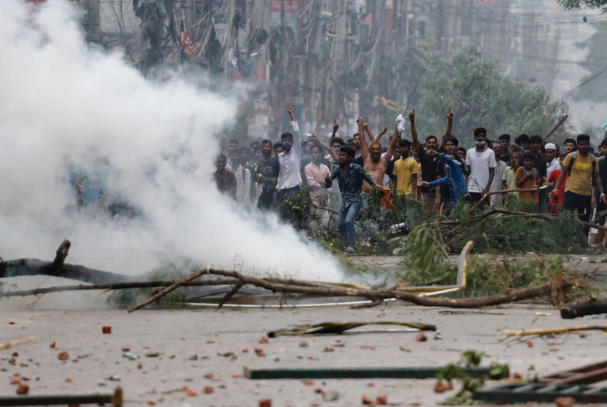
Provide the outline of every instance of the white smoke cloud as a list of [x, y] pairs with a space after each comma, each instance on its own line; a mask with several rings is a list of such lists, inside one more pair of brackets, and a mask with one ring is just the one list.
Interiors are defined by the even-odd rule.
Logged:
[[[230, 125], [236, 114], [236, 98], [217, 95], [194, 85], [196, 78], [170, 78], [161, 83], [150, 82], [123, 61], [122, 55], [91, 48], [85, 43], [79, 26], [77, 10], [65, 0], [53, 0], [44, 4], [35, 12], [22, 0], [1, 0], [0, 5], [0, 231], [0, 255], [6, 259], [24, 257], [52, 259], [54, 251], [64, 237], [72, 241], [70, 261], [130, 274], [147, 271], [159, 263], [161, 256], [192, 259], [204, 266], [211, 264], [217, 267], [233, 268], [235, 260], [256, 270], [288, 272], [302, 278], [341, 280], [342, 276], [335, 261], [312, 244], [306, 243], [291, 227], [280, 224], [275, 216], [257, 216], [233, 205], [229, 199], [219, 194], [211, 181], [214, 158], [218, 152], [217, 134], [226, 123]], [[139, 221], [123, 226], [108, 222], [86, 220], [66, 212], [65, 208], [76, 200], [68, 182], [67, 165], [71, 163], [80, 168], [90, 168], [95, 155], [109, 158], [111, 170], [110, 189], [141, 209], [143, 215]], [[199, 177], [192, 174], [198, 165], [204, 172]]]

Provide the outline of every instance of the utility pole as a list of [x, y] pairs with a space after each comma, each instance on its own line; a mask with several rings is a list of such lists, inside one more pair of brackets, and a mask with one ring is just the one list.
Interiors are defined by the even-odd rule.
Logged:
[[445, 11], [444, 0], [439, 0], [438, 5], [438, 16], [436, 32], [435, 39], [435, 49], [440, 52], [443, 48], [442, 40], [444, 35]]
[[100, 13], [100, 0], [83, 0], [83, 7], [85, 11], [85, 17], [83, 23], [83, 27], [86, 34], [86, 41], [96, 43], [101, 43], [101, 36]]
[[285, 85], [285, 78], [287, 66], [286, 49], [285, 50], [286, 38], [286, 25], [285, 4], [285, 0], [281, 0], [281, 7], [280, 22], [281, 26], [280, 31], [280, 60], [279, 67], [280, 65], [279, 76], [279, 101], [282, 102], [285, 98], [286, 94]]

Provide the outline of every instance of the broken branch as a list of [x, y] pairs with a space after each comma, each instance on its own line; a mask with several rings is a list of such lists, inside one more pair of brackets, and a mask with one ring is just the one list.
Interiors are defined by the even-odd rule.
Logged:
[[30, 337], [18, 340], [8, 342], [0, 344], [0, 350], [3, 349], [8, 349], [8, 348], [28, 343], [33, 341], [34, 337], [32, 336]]
[[235, 284], [234, 285], [230, 291], [222, 298], [215, 311], [217, 311], [223, 307], [223, 305], [233, 297], [243, 285], [241, 282], [239, 282]]
[[[0, 292], [0, 298], [5, 297], [26, 296], [68, 291], [97, 290], [112, 290], [138, 288], [146, 288], [165, 287], [173, 285], [176, 281], [144, 281], [140, 282], [134, 282], [111, 284], [84, 285], [84, 284], [69, 286], [52, 287], [8, 292]], [[205, 286], [226, 285], [230, 285], [239, 282], [233, 279], [214, 279], [212, 280], [196, 281], [183, 284], [182, 286]]]
[[607, 300], [603, 300], [591, 299], [592, 300], [585, 301], [570, 305], [561, 309], [561, 317], [564, 319], [572, 319], [589, 315], [594, 315], [598, 314], [607, 313]]
[[389, 299], [393, 298], [423, 306], [459, 308], [476, 308], [496, 305], [535, 298], [541, 296], [549, 296], [555, 291], [566, 290], [578, 285], [577, 280], [572, 278], [546, 284], [514, 290], [508, 293], [503, 293], [484, 297], [455, 299], [418, 296], [414, 294], [396, 290], [376, 290], [360, 288], [324, 287], [311, 287], [277, 284], [261, 279], [244, 275], [234, 271], [229, 271], [209, 269], [207, 273], [239, 279], [243, 284], [248, 284], [268, 289], [275, 292], [294, 293], [322, 296], [362, 297], [373, 300]]
[[181, 286], [186, 283], [198, 278], [204, 274], [208, 274], [209, 270], [208, 267], [206, 270], [202, 270], [192, 274], [178, 281], [151, 297], [147, 300], [133, 307], [128, 310], [129, 313], [136, 311], [142, 308], [163, 297]]
[[580, 325], [582, 326], [560, 327], [556, 328], [540, 329], [516, 330], [503, 330], [503, 333], [507, 336], [525, 336], [538, 335], [555, 334], [559, 334], [577, 331], [586, 330], [598, 330], [607, 331], [607, 326], [591, 325]]

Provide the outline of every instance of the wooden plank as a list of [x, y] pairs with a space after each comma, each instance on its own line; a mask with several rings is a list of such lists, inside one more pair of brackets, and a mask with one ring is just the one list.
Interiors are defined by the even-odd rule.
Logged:
[[[428, 367], [388, 368], [379, 367], [359, 368], [325, 368], [295, 369], [256, 369], [245, 367], [244, 372], [246, 378], [253, 379], [362, 379], [381, 378], [404, 379], [420, 379], [435, 378], [437, 372], [443, 368], [441, 367], [432, 368]], [[486, 367], [480, 367], [476, 368], [461, 368], [461, 370], [476, 377], [483, 377], [489, 374], [490, 368]]]
[[538, 379], [540, 383], [561, 384], [590, 384], [599, 382], [607, 379], [607, 361], [604, 361], [584, 366], [574, 369], [558, 372]]
[[[536, 401], [541, 402], [553, 403], [556, 398], [564, 396], [571, 397], [578, 403], [607, 403], [607, 392], [605, 388], [592, 386], [569, 386], [567, 385], [555, 387], [550, 385], [540, 385], [530, 388], [529, 385], [521, 385], [513, 386], [509, 384], [486, 388], [481, 388], [474, 392], [473, 397], [474, 400], [489, 402], [499, 402], [500, 404], [523, 403]], [[527, 387], [527, 390], [522, 391], [520, 390]]]
[[28, 395], [6, 396], [0, 397], [0, 406], [28, 406], [51, 405], [63, 405], [92, 404], [110, 404], [116, 407], [122, 407], [123, 403], [123, 394], [121, 388], [117, 388], [114, 394], [95, 394], [65, 395]]

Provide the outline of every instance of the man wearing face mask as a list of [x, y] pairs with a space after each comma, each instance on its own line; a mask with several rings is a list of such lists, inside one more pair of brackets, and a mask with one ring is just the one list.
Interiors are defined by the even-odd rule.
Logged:
[[468, 179], [468, 189], [472, 200], [478, 203], [480, 209], [483, 207], [495, 175], [496, 163], [494, 152], [488, 148], [486, 141], [487, 131], [483, 128], [476, 128], [474, 132], [475, 148], [469, 149], [466, 155], [466, 162], [470, 169], [470, 175]]

